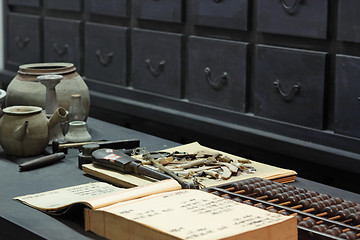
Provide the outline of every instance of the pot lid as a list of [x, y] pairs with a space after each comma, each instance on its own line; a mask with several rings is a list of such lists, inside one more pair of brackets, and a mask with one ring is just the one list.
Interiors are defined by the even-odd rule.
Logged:
[[70, 73], [75, 71], [76, 69], [74, 65], [75, 64], [70, 63], [60, 62], [55, 62], [51, 63], [36, 63], [20, 65], [19, 68], [18, 72], [19, 74], [30, 75], [37, 75], [35, 76], [42, 75], [55, 74], [59, 74], [61, 75]]
[[39, 113], [43, 110], [41, 107], [35, 106], [9, 106], [11, 107], [7, 107], [2, 111], [6, 114], [15, 115], [21, 115], [34, 114]]

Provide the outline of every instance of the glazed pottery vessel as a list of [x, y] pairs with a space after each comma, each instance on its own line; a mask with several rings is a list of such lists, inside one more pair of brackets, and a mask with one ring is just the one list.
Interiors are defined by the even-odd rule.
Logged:
[[0, 89], [0, 118], [3, 114], [2, 112], [2, 108], [3, 102], [6, 96], [6, 91], [2, 89]]
[[18, 73], [10, 83], [7, 88], [7, 96], [5, 102], [5, 106], [14, 106], [25, 105], [38, 106], [45, 109], [46, 105], [46, 87], [40, 83], [37, 79], [38, 76], [47, 75], [61, 75], [64, 77], [56, 87], [58, 106], [68, 110], [69, 108], [72, 94], [80, 94], [86, 113], [86, 117], [89, 115], [90, 99], [88, 87], [82, 78], [76, 71], [76, 69], [72, 63], [34, 63], [32, 64], [26, 64], [19, 67]]
[[91, 141], [91, 136], [88, 132], [87, 129], [86, 122], [82, 121], [73, 121], [69, 123], [69, 127], [68, 131], [65, 136], [65, 140], [69, 142], [82, 142]]
[[67, 120], [67, 112], [63, 107], [59, 107], [49, 121], [41, 107], [33, 106], [12, 106], [3, 109], [4, 116], [0, 119], [0, 143], [4, 151], [9, 155], [25, 157], [26, 156], [33, 156], [42, 153], [45, 149], [48, 143], [50, 130], [59, 123]]

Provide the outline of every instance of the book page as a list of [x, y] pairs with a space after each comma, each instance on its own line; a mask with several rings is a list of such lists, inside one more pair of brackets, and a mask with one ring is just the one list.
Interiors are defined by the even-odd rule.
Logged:
[[101, 182], [97, 182], [79, 185], [40, 193], [13, 198], [22, 202], [27, 205], [31, 206], [40, 210], [50, 212], [55, 212], [67, 207], [75, 203], [83, 203], [90, 207], [95, 209], [119, 202], [138, 198], [157, 193], [171, 191], [181, 189], [181, 185], [176, 181], [172, 179], [168, 179], [144, 186], [130, 189], [122, 189], [106, 183]]
[[173, 179], [167, 179], [144, 186], [124, 190], [119, 194], [114, 193], [107, 196], [101, 196], [88, 200], [88, 202], [93, 209], [96, 209], [114, 204], [120, 202], [126, 201], [147, 196], [154, 194], [168, 192], [181, 189], [181, 185], [177, 181]]
[[[97, 210], [110, 213], [148, 226], [159, 231], [170, 234], [182, 239], [220, 239], [252, 231], [261, 228], [265, 228], [275, 224], [290, 220], [287, 231], [284, 235], [288, 234], [292, 235], [296, 235], [296, 220], [292, 217], [269, 212], [261, 209], [220, 197], [198, 190], [182, 190], [162, 194], [154, 195], [144, 198], [117, 204]], [[277, 235], [269, 229], [264, 236]], [[103, 225], [108, 226], [113, 224], [110, 222], [106, 222], [106, 217]], [[136, 233], [129, 233], [130, 235]]]
[[58, 189], [50, 191], [34, 194], [16, 197], [15, 196], [14, 200], [19, 200], [25, 204], [44, 211], [55, 211], [60, 210], [75, 203], [83, 203], [87, 204], [88, 200], [98, 197], [102, 197], [111, 194], [122, 192], [124, 189], [116, 187], [112, 185], [106, 183], [100, 182], [94, 182], [65, 188]]

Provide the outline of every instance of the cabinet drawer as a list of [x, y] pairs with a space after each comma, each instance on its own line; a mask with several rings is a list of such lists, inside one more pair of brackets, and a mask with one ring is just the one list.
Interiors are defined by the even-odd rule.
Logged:
[[44, 58], [46, 62], [69, 62], [74, 64], [78, 72], [82, 73], [80, 58], [81, 54], [80, 37], [80, 25], [81, 21], [77, 20], [69, 20], [46, 17], [44, 19]]
[[181, 43], [182, 35], [162, 32], [134, 29], [132, 33], [132, 84], [134, 88], [177, 98], [180, 98], [181, 88]]
[[239, 42], [224, 40], [219, 40], [200, 37], [190, 36], [188, 43], [188, 79], [185, 88], [185, 97], [191, 101], [213, 106], [221, 107], [227, 109], [244, 112], [245, 108], [246, 76], [246, 56], [247, 44]]
[[336, 55], [336, 69], [335, 92], [334, 131], [337, 133], [343, 134], [359, 138], [360, 136], [360, 83], [359, 79], [360, 71], [360, 58], [356, 57], [341, 55]]
[[328, 0], [315, 0], [317, 1], [309, 0], [257, 0], [257, 30], [261, 32], [290, 35], [325, 39], [327, 34], [327, 22]]
[[190, 13], [191, 18], [194, 24], [198, 25], [218, 27], [225, 28], [243, 30], [247, 30], [248, 20], [247, 22], [248, 14], [248, 0], [228, 0], [224, 1], [218, 0], [196, 0], [194, 1], [189, 1]]
[[254, 114], [260, 116], [277, 120], [319, 129], [323, 127], [324, 88], [325, 76], [326, 53], [266, 46], [258, 45], [256, 48], [256, 54], [254, 92]]
[[182, 0], [134, 0], [135, 8], [135, 14], [137, 18], [142, 19], [162, 21], [171, 22], [182, 22]]
[[85, 69], [84, 69], [86, 77], [99, 80], [106, 82], [117, 83], [115, 84], [125, 85], [126, 81], [126, 29], [128, 28], [92, 23], [87, 23], [85, 26]]
[[9, 0], [6, 2], [10, 5], [29, 6], [30, 7], [40, 7], [40, 0]]
[[128, 0], [105, 0], [107, 1], [101, 0], [89, 0], [85, 3], [90, 4], [88, 5], [89, 11], [90, 13], [106, 15], [121, 17], [128, 17]]
[[8, 23], [7, 45], [7, 49], [6, 58], [7, 62], [18, 66], [18, 65], [26, 63], [39, 62], [42, 60], [40, 55], [41, 51], [40, 38], [40, 16], [27, 15], [23, 14], [9, 13], [7, 25]]
[[339, 0], [338, 11], [338, 22], [337, 27], [338, 25], [337, 34], [337, 39], [340, 40], [354, 42], [360, 42], [360, 25], [359, 27], [360, 17], [359, 13], [360, 11], [360, 1], [354, 0]]
[[45, 8], [51, 9], [62, 10], [76, 11], [78, 12], [82, 10], [81, 0], [43, 0]]

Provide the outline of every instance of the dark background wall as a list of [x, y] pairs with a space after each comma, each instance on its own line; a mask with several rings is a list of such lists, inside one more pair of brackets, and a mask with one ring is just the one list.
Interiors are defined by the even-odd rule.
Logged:
[[360, 83], [358, 79], [360, 68], [360, 30], [358, 26], [360, 3], [355, 0], [248, 0], [156, 0], [107, 0], [8, 0], [3, 2], [5, 37], [5, 68], [0, 75], [1, 81], [5, 87], [15, 75], [19, 65], [26, 63], [64, 61], [73, 63], [88, 85], [91, 96], [91, 116], [107, 121], [183, 143], [198, 141], [204, 145], [259, 161], [296, 170], [300, 176], [354, 191], [359, 191], [360, 147]]

